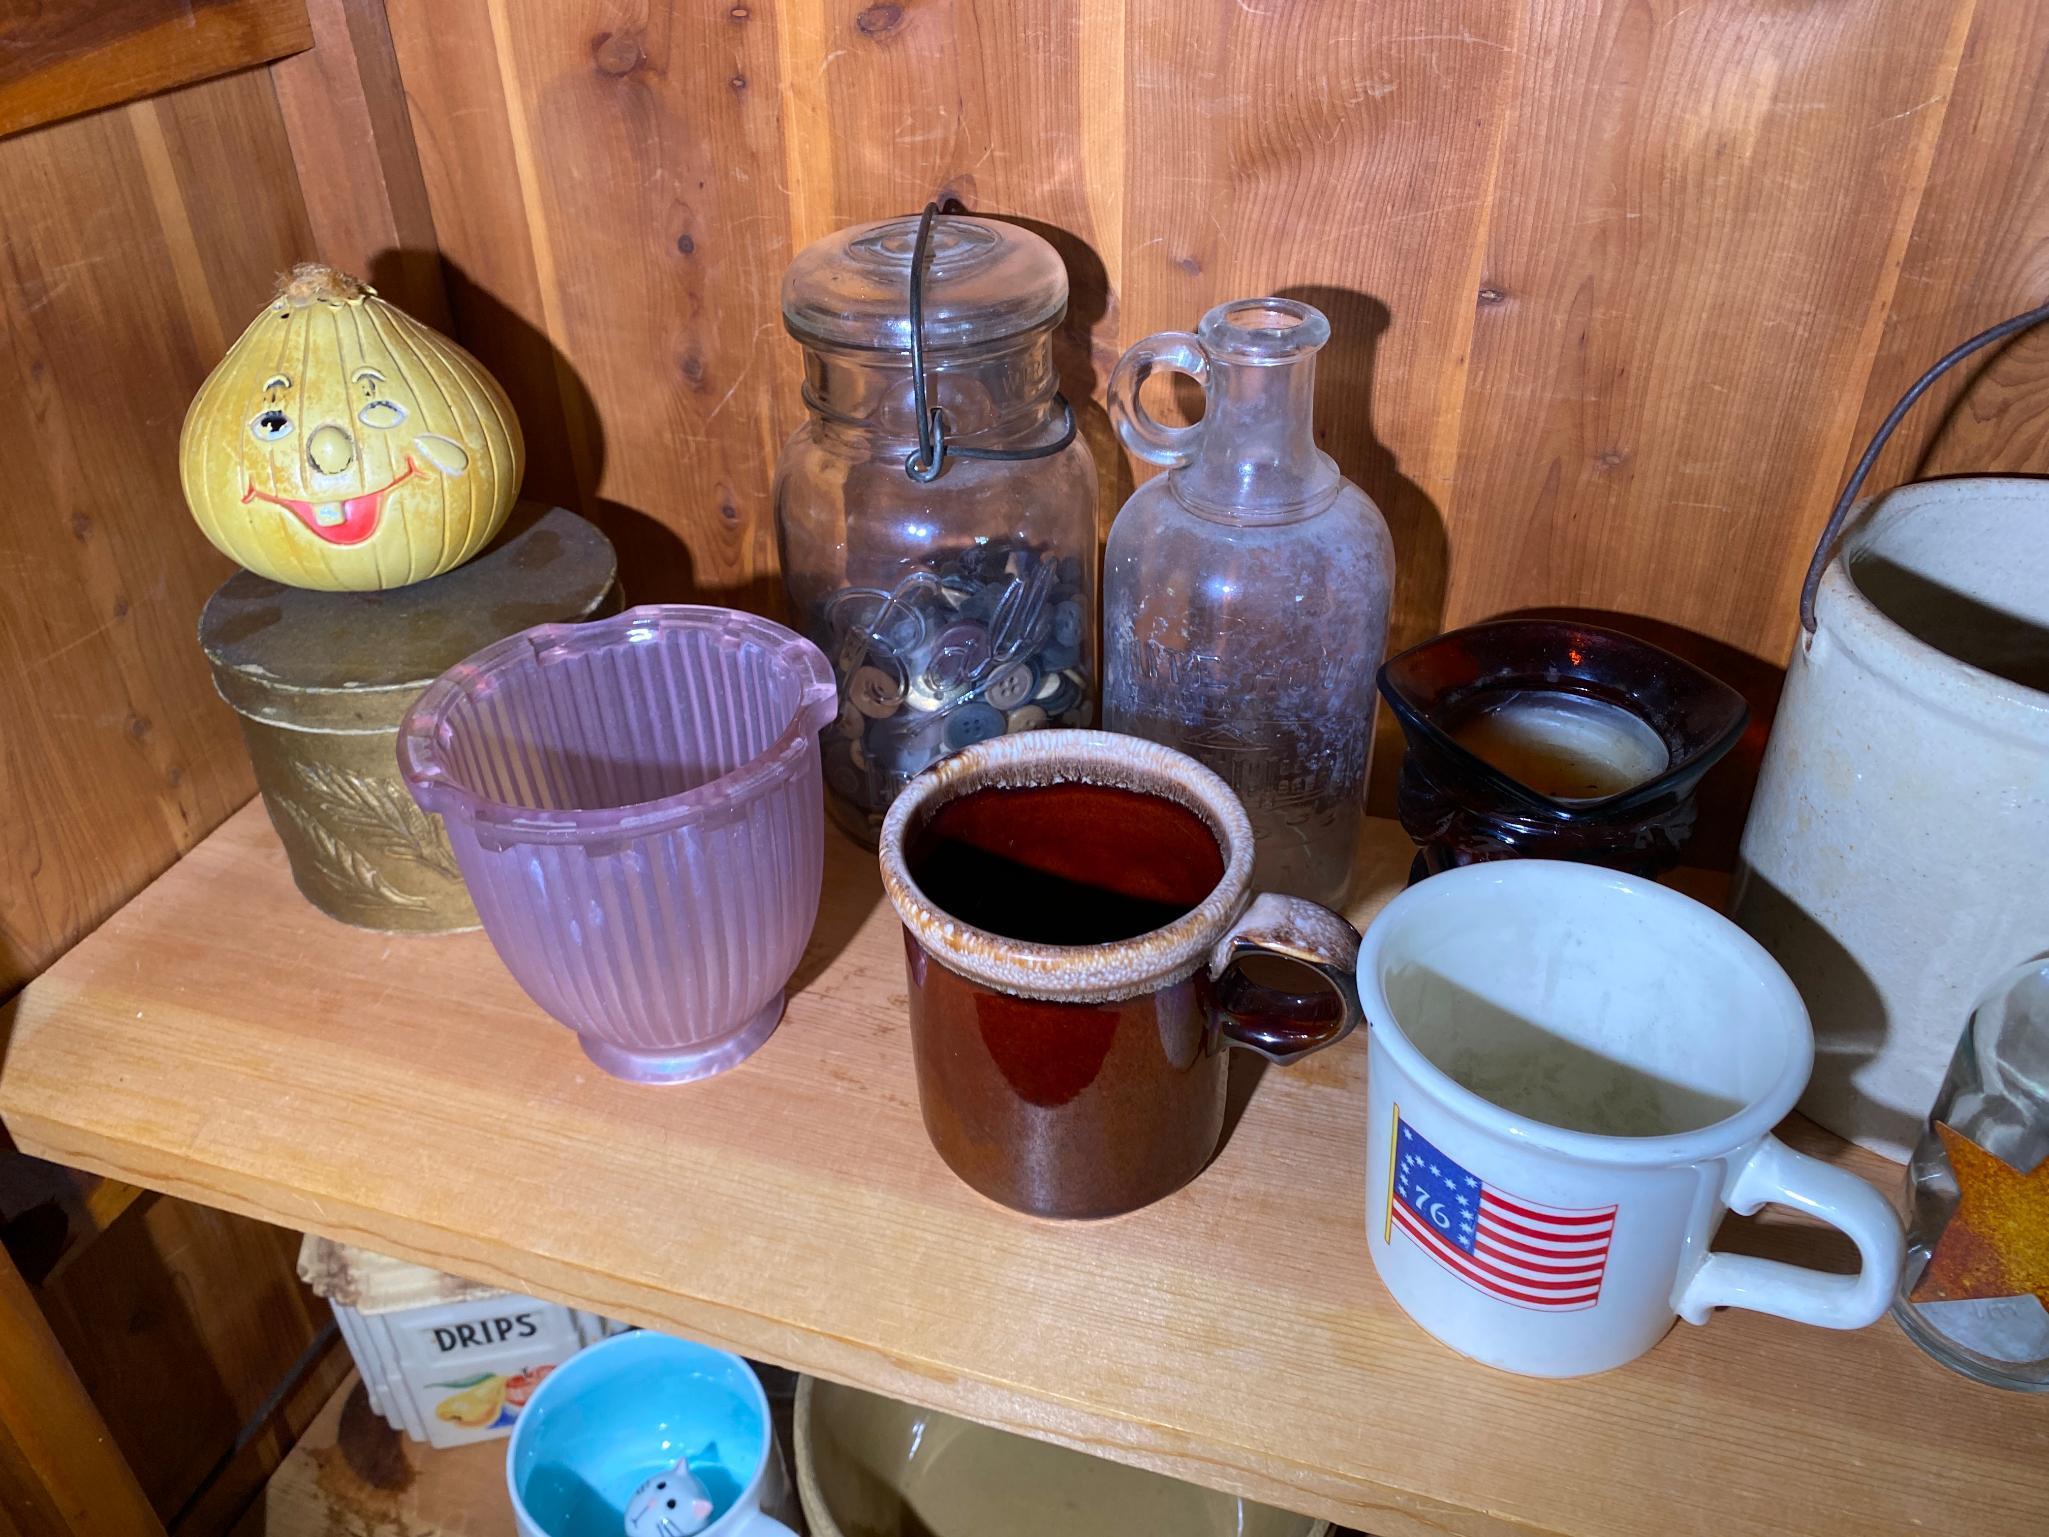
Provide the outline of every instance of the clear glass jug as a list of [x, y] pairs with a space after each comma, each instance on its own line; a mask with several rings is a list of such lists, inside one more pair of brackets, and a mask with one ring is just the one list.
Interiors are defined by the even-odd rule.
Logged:
[[[1375, 721], [1375, 679], [1386, 641], [1394, 567], [1392, 541], [1379, 510], [1314, 443], [1314, 359], [1331, 334], [1325, 316], [1307, 304], [1271, 298], [1229, 302], [1207, 313], [1196, 335], [1163, 332], [1137, 343], [1120, 361], [1109, 385], [1110, 408], [1122, 441], [1139, 457], [1170, 468], [1135, 491], [1115, 520], [1105, 554], [1105, 725], [1177, 747], [1219, 772], [1245, 802], [1257, 839], [1256, 885], [1330, 905], [1342, 902], [1353, 858]], [[1165, 427], [1146, 411], [1137, 393], [1151, 371], [1163, 368], [1188, 373], [1205, 387], [1205, 414], [1193, 427]]]
[[1908, 1194], [1912, 1209], [1907, 1253], [1893, 1314], [1910, 1336], [1941, 1363], [1982, 1383], [2024, 1390], [2049, 1391], [2049, 958], [2038, 958], [2005, 975], [1986, 992], [1971, 1014], [1909, 1166]]
[[832, 660], [840, 708], [822, 736], [828, 810], [846, 831], [872, 846], [886, 808], [908, 779], [941, 757], [997, 733], [1092, 722], [1095, 702], [1096, 471], [1059, 389], [1050, 342], [1068, 302], [1067, 272], [1046, 240], [1013, 224], [932, 213], [843, 230], [800, 252], [783, 281], [785, 327], [804, 346], [806, 420], [782, 450], [774, 490], [780, 555], [792, 618]]

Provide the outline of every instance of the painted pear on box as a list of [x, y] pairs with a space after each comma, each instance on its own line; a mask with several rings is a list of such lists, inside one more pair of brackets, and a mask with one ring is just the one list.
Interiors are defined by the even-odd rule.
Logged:
[[334, 591], [373, 591], [401, 587], [449, 571], [479, 552], [504, 523], [519, 490], [525, 452], [518, 422], [501, 387], [463, 348], [379, 298], [369, 286], [328, 266], [301, 264], [203, 383], [186, 416], [180, 444], [180, 480], [193, 515], [210, 542], [251, 571], [287, 585]]

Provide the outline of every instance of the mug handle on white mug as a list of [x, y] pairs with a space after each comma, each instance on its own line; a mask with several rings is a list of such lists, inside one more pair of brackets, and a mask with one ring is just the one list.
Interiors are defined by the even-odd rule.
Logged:
[[1780, 1204], [1808, 1213], [1847, 1235], [1859, 1249], [1860, 1269], [1855, 1275], [1836, 1275], [1778, 1261], [1725, 1253], [1710, 1253], [1675, 1294], [1674, 1310], [1689, 1323], [1702, 1324], [1714, 1307], [1740, 1307], [1829, 1328], [1856, 1329], [1877, 1321], [1890, 1306], [1905, 1254], [1900, 1221], [1886, 1198], [1864, 1180], [1792, 1149], [1768, 1135], [1733, 1169], [1723, 1199], [1730, 1210], [1748, 1216], [1767, 1204]]
[[[1229, 1041], [1284, 1065], [1344, 1039], [1362, 1019], [1356, 974], [1361, 937], [1349, 922], [1330, 909], [1297, 897], [1264, 892], [1256, 897], [1212, 949], [1209, 970], [1217, 985], [1221, 1031]], [[1313, 969], [1330, 983], [1336, 1000], [1325, 994], [1290, 994], [1229, 974], [1242, 958], [1257, 953], [1273, 954]]]

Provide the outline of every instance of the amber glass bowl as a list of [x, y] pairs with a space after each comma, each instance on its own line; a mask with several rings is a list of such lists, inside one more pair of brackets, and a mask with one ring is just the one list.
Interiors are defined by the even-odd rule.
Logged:
[[[1391, 658], [1379, 672], [1379, 685], [1405, 736], [1405, 750], [1399, 786], [1399, 820], [1420, 847], [1410, 881], [1464, 864], [1502, 858], [1539, 857], [1589, 862], [1640, 874], [1655, 874], [1675, 864], [1696, 818], [1693, 793], [1702, 775], [1736, 743], [1747, 721], [1747, 705], [1735, 689], [1669, 652], [1615, 631], [1561, 620], [1501, 620], [1451, 631]], [[1666, 748], [1667, 764], [1658, 774], [1602, 799], [1566, 801], [1543, 794], [1484, 761], [1454, 739], [1452, 731], [1495, 697], [1520, 691], [1574, 693], [1624, 708], [1653, 730]]]

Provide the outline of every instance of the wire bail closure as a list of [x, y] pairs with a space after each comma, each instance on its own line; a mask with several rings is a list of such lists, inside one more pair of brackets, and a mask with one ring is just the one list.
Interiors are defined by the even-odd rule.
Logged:
[[930, 260], [933, 225], [940, 214], [967, 214], [966, 208], [952, 197], [943, 203], [928, 203], [921, 216], [911, 266], [908, 297], [913, 394], [919, 446], [904, 459], [904, 471], [912, 481], [929, 485], [943, 474], [949, 457], [994, 462], [1019, 462], [1049, 456], [1063, 451], [1077, 435], [1077, 418], [1064, 393], [1056, 389], [1054, 400], [1062, 416], [1062, 429], [1054, 440], [1027, 448], [999, 449], [949, 441], [945, 411], [930, 402], [926, 374], [923, 333], [924, 283]]

